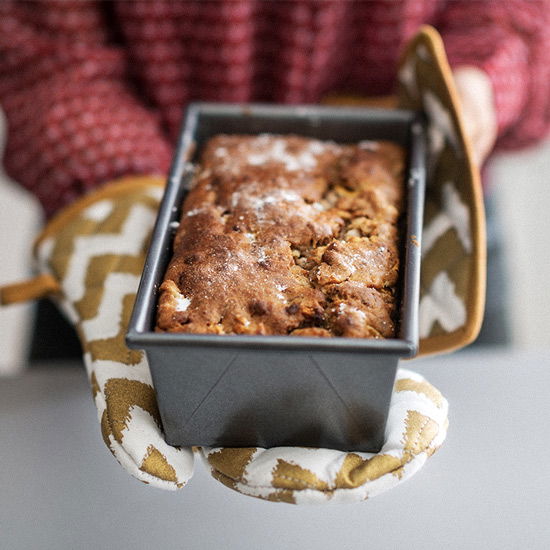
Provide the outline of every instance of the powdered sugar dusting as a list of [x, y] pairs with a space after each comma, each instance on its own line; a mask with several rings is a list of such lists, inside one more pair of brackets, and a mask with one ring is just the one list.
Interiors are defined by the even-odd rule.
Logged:
[[378, 150], [380, 146], [378, 142], [374, 141], [366, 140], [362, 141], [358, 143], [359, 148], [371, 151], [376, 151]]
[[277, 189], [260, 196], [248, 195], [244, 193], [236, 192], [233, 194], [230, 207], [235, 208], [239, 205], [257, 211], [262, 210], [267, 205], [276, 205], [282, 202], [291, 202], [300, 201], [301, 197], [297, 193], [283, 189]]
[[191, 302], [191, 300], [180, 294], [179, 295], [175, 295], [173, 296], [175, 301], [175, 311], [180, 312], [185, 312], [188, 308]]
[[366, 316], [365, 312], [359, 309], [358, 308], [342, 302], [338, 305], [337, 312], [341, 314], [351, 314], [359, 318], [361, 322], [366, 322]]
[[342, 266], [349, 271], [350, 274], [353, 274], [356, 270], [357, 269], [353, 262], [354, 258], [356, 260], [360, 258], [356, 257], [358, 256], [351, 258], [341, 255], [338, 259]]
[[288, 288], [282, 284], [276, 284], [275, 287], [278, 292], [276, 295], [280, 300], [286, 301], [286, 298], [284, 294], [282, 293]]
[[354, 307], [350, 307], [351, 312], [358, 316], [361, 321], [366, 321], [366, 316], [365, 312]]
[[185, 216], [188, 217], [194, 216], [200, 213], [203, 209], [201, 208], [195, 208], [197, 209], [193, 209], [185, 213]]
[[[302, 149], [296, 152], [289, 151], [285, 140], [279, 138], [270, 140], [267, 147], [262, 151], [255, 153], [250, 153], [246, 159], [247, 163], [254, 166], [258, 166], [273, 162], [283, 164], [287, 171], [295, 171], [315, 168], [319, 162], [316, 156], [324, 151], [324, 146], [319, 142], [312, 142]], [[264, 136], [261, 136], [257, 141], [261, 143]]]
[[258, 250], [258, 263], [265, 263], [267, 259], [267, 255], [264, 247], [260, 247]]

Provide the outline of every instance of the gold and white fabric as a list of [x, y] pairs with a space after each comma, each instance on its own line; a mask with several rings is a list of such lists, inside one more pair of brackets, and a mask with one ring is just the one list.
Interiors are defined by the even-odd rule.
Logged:
[[463, 347], [473, 341], [479, 332], [484, 312], [486, 267], [485, 217], [479, 172], [473, 160], [471, 145], [463, 127], [460, 103], [441, 38], [436, 30], [426, 25], [406, 48], [398, 73], [400, 85], [399, 103], [402, 107], [425, 111], [428, 122], [429, 158], [428, 165], [428, 180], [422, 241], [421, 295], [419, 312], [420, 350], [421, 354], [446, 352]]
[[[146, 358], [142, 352], [128, 349], [124, 339], [163, 186], [161, 177], [132, 177], [109, 184], [68, 207], [48, 224], [35, 245], [39, 274], [34, 280], [1, 289], [2, 302], [8, 303], [49, 294], [75, 326], [82, 343], [85, 362], [105, 444], [128, 472], [145, 483], [169, 490], [183, 487], [192, 475], [195, 455], [200, 454], [217, 481], [244, 494], [268, 500], [305, 504], [366, 500], [410, 478], [443, 443], [447, 429], [447, 403], [439, 391], [417, 374], [403, 369], [399, 370], [392, 397], [384, 447], [376, 454], [299, 447], [198, 449], [170, 447], [165, 440]], [[423, 29], [407, 50], [399, 74], [402, 85], [402, 105], [426, 110], [431, 141], [430, 180], [423, 243], [421, 313], [422, 353], [441, 352], [465, 345], [477, 334], [481, 315], [484, 283], [483, 218], [478, 176], [471, 162], [469, 146], [462, 130], [456, 95], [439, 38], [433, 29]]]

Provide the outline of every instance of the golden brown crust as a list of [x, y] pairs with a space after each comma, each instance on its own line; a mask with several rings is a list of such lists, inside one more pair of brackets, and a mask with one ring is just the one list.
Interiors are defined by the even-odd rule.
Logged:
[[404, 152], [400, 146], [387, 142], [363, 142], [356, 145], [343, 145], [295, 136], [254, 136], [218, 135], [206, 144], [193, 186], [187, 197], [174, 242], [174, 255], [160, 290], [157, 327], [161, 331], [230, 334], [287, 334], [312, 336], [395, 337], [396, 284], [399, 266], [397, 222], [402, 209]]

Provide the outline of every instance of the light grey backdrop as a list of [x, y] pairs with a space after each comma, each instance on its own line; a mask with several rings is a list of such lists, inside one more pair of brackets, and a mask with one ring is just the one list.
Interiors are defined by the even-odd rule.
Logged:
[[234, 493], [209, 477], [203, 464], [198, 462], [195, 476], [184, 490], [171, 493], [145, 486], [128, 475], [113, 459], [101, 440], [94, 407], [83, 369], [63, 368], [29, 371], [22, 377], [0, 382], [0, 546], [1, 550], [128, 549], [310, 549], [484, 549], [550, 549], [550, 476], [547, 465], [550, 454], [549, 425], [550, 351], [542, 353], [488, 351], [468, 352], [406, 364], [427, 376], [450, 399], [450, 430], [447, 442], [415, 477], [396, 489], [361, 504], [299, 508], [291, 505], [264, 502]]

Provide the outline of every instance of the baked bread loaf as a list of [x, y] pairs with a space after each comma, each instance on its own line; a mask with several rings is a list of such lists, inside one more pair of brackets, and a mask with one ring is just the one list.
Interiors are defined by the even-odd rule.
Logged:
[[190, 191], [184, 203], [180, 223], [175, 235], [173, 256], [160, 289], [156, 330], [172, 332], [235, 334], [261, 334], [395, 338], [399, 263], [399, 238], [398, 223], [403, 207], [404, 151], [399, 145], [382, 141], [345, 145], [292, 135], [282, 136], [264, 134], [259, 136], [219, 135], [210, 139], [204, 148]]

